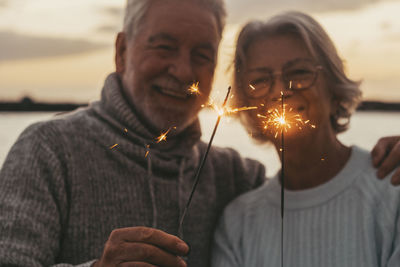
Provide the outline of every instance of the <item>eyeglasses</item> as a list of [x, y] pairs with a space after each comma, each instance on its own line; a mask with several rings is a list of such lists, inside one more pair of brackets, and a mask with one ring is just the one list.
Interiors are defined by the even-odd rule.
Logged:
[[265, 68], [257, 68], [248, 72], [249, 84], [244, 88], [246, 96], [250, 98], [262, 98], [269, 94], [275, 83], [276, 77], [280, 76], [285, 90], [304, 90], [313, 86], [318, 76], [318, 72], [322, 70], [322, 66], [316, 65], [313, 61], [306, 59], [299, 59], [286, 63], [283, 67], [281, 72], [273, 72], [269, 69]]

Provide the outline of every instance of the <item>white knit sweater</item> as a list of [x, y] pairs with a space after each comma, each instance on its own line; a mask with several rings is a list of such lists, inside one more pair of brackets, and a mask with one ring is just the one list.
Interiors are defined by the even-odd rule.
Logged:
[[[322, 185], [308, 190], [285, 192], [284, 239], [284, 267], [400, 267], [400, 188], [392, 186], [388, 178], [382, 181], [377, 179], [375, 175], [376, 170], [372, 167], [369, 153], [357, 147], [353, 147], [351, 157], [343, 169], [333, 179]], [[263, 186], [236, 199], [226, 209], [215, 235], [215, 246], [212, 267], [261, 267], [266, 266], [276, 267], [281, 266], [281, 243], [280, 184], [277, 176]]]

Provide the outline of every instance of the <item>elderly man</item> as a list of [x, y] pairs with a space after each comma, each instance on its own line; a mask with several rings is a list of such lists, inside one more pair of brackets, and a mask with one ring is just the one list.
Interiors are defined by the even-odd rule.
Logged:
[[[23, 132], [7, 157], [0, 174], [0, 266], [180, 266], [203, 267], [209, 264], [210, 242], [217, 217], [226, 204], [237, 195], [262, 183], [264, 178], [264, 167], [256, 161], [241, 158], [238, 153], [230, 149], [212, 148], [202, 174], [202, 180], [198, 187], [184, 225], [183, 238], [186, 242], [176, 237], [180, 217], [192, 186], [194, 173], [207, 146], [199, 140], [201, 134], [197, 115], [202, 105], [206, 102], [211, 89], [219, 44], [224, 26], [225, 11], [222, 0], [128, 0], [123, 32], [118, 35], [116, 43], [116, 71], [106, 79], [101, 99], [87, 108], [50, 121], [32, 125]], [[385, 147], [394, 147], [393, 137], [387, 146], [384, 141], [377, 149], [377, 161], [383, 158]], [[169, 128], [168, 142], [155, 143], [154, 138]], [[190, 95], [187, 89], [194, 82], [199, 83], [201, 95]], [[180, 257], [187, 255], [190, 249], [187, 242], [192, 247], [186, 263]], [[398, 162], [398, 157], [392, 155], [389, 162]], [[111, 144], [119, 144], [110, 149]]]

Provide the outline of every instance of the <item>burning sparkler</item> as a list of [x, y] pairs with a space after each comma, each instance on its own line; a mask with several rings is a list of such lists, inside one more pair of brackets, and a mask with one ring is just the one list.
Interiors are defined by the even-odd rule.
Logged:
[[292, 128], [296, 127], [300, 130], [302, 130], [304, 126], [309, 126], [312, 128], [316, 128], [316, 126], [310, 123], [310, 120], [303, 120], [300, 114], [295, 114], [290, 107], [287, 113], [287, 106], [284, 102], [284, 94], [282, 91], [280, 100], [281, 102], [280, 109], [276, 108], [271, 110], [268, 110], [266, 115], [257, 114], [258, 117], [266, 120], [262, 121], [264, 126], [264, 130], [270, 130], [271, 132], [275, 132], [275, 138], [278, 138], [279, 133], [281, 136], [281, 147], [279, 150], [281, 153], [281, 192], [281, 266], [283, 266], [283, 251], [284, 245], [283, 241], [284, 227], [284, 209], [285, 195], [284, 191], [285, 185], [285, 178], [284, 174], [285, 166], [285, 143], [284, 145], [285, 138], [285, 134]]
[[222, 106], [223, 107], [216, 105], [213, 99], [210, 99], [209, 103], [206, 105], [202, 105], [203, 108], [207, 106], [207, 107], [211, 107], [218, 115], [219, 116], [225, 116], [238, 113], [239, 112], [245, 111], [258, 109], [259, 108], [255, 106], [245, 107], [234, 108]]
[[228, 99], [231, 89], [229, 86], [228, 91], [221, 109], [219, 109], [218, 116], [216, 123], [206, 150], [205, 154], [204, 154], [196, 173], [193, 186], [188, 200], [181, 216], [178, 229], [178, 236], [183, 239], [183, 224], [186, 214], [191, 202], [193, 196], [200, 178], [200, 174], [204, 165], [213, 141], [215, 135], [222, 116], [224, 115], [224, 112], [220, 112], [223, 111]]

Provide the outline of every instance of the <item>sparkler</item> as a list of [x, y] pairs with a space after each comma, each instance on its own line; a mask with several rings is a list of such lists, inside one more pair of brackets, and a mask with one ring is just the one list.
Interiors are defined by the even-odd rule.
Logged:
[[[215, 104], [214, 102], [215, 101], [211, 99], [207, 105], [202, 105], [202, 108], [207, 107], [205, 106], [210, 107], [215, 110], [219, 117], [220, 116], [224, 116], [233, 114], [244, 111], [253, 110], [254, 110], [259, 108], [255, 106], [245, 107], [247, 106], [236, 108], [232, 108], [223, 106], [221, 107]], [[231, 97], [232, 98], [233, 94]]]
[[[195, 181], [192, 188], [189, 198], [183, 211], [182, 215], [180, 219], [178, 230], [178, 236], [182, 238], [183, 238], [183, 223], [187, 212], [189, 207], [195, 191], [198, 183], [199, 182], [200, 174], [204, 165], [213, 141], [215, 135], [222, 116], [224, 115], [224, 112], [218, 112], [218, 117], [207, 148], [205, 154], [204, 154], [196, 173], [195, 177]], [[228, 99], [231, 90], [231, 86], [229, 88], [221, 109], [223, 111]]]
[[[281, 154], [282, 160], [281, 181], [281, 230], [281, 266], [283, 267], [284, 266], [283, 261], [283, 257], [284, 241], [283, 236], [284, 238], [284, 189], [285, 185], [284, 174], [284, 132], [285, 131], [281, 130]], [[282, 115], [279, 120], [281, 127], [282, 130], [286, 124], [285, 112], [284, 97], [283, 90], [281, 93], [281, 107]], [[286, 127], [285, 130], [287, 130]]]
[[[310, 123], [310, 120], [303, 120], [300, 114], [295, 114], [291, 107], [287, 113], [286, 106], [284, 102], [284, 94], [282, 90], [280, 101], [280, 109], [276, 108], [271, 110], [268, 110], [266, 115], [257, 114], [258, 118], [266, 119], [262, 122], [264, 125], [264, 130], [276, 131], [274, 137], [278, 139], [279, 133], [281, 138], [281, 146], [280, 150], [281, 154], [281, 171], [280, 175], [281, 183], [281, 266], [283, 266], [284, 242], [284, 216], [285, 194], [284, 190], [285, 186], [285, 177], [284, 173], [285, 167], [285, 134], [292, 128], [296, 127], [301, 131], [305, 126], [309, 126], [312, 128], [316, 128], [316, 126]], [[291, 82], [289, 87], [291, 89]]]

